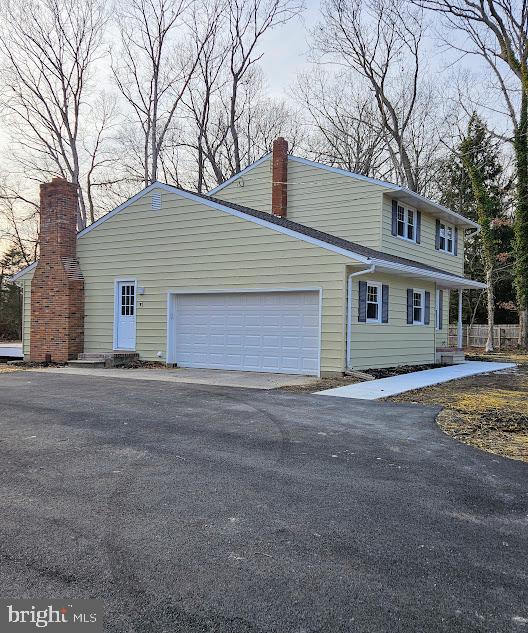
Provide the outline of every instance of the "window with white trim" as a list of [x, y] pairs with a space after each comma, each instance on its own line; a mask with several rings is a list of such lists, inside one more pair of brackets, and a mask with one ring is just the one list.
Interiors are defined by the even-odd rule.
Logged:
[[453, 226], [442, 223], [440, 223], [439, 228], [439, 250], [452, 254], [454, 254], [455, 230]]
[[403, 239], [415, 242], [416, 240], [416, 213], [414, 209], [404, 207], [398, 204], [397, 209], [397, 216], [396, 235]]
[[366, 321], [370, 323], [380, 323], [382, 314], [382, 283], [367, 282], [366, 309]]
[[413, 292], [413, 325], [423, 325], [425, 320], [425, 290], [418, 290], [414, 289]]

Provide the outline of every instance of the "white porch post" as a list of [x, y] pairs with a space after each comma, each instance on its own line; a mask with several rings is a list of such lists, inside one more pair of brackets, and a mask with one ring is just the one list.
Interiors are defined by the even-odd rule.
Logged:
[[462, 295], [463, 289], [459, 287], [458, 292], [458, 319], [457, 338], [458, 336], [457, 346], [460, 351], [463, 347], [463, 334], [462, 311], [463, 304], [462, 299]]

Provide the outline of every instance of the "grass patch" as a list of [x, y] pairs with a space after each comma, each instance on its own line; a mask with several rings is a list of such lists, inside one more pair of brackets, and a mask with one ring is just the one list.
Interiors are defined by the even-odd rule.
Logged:
[[[515, 352], [501, 355], [500, 360], [520, 363], [516, 369], [497, 373], [483, 374], [441, 384], [392, 397], [388, 400], [402, 402], [419, 402], [425, 404], [437, 404], [445, 407], [436, 419], [441, 429], [456, 439], [484, 450], [507, 457], [528, 462], [528, 355]], [[471, 360], [499, 360], [498, 355], [472, 355]]]

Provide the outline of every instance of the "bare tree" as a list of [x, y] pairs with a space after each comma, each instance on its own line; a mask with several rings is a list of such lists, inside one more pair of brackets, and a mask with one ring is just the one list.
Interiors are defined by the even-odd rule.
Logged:
[[[218, 14], [217, 7], [212, 13], [200, 12], [194, 0], [133, 0], [120, 8], [117, 14], [121, 42], [120, 48], [114, 51], [112, 69], [118, 87], [132, 111], [136, 122], [140, 126], [142, 147], [141, 154], [142, 176], [145, 186], [157, 179], [161, 157], [167, 138], [172, 134], [175, 117], [184, 95], [194, 74], [203, 49], [211, 34], [211, 29]], [[195, 48], [187, 42], [199, 42]]]
[[528, 349], [528, 0], [481, 0], [477, 2], [470, 0], [413, 0], [414, 4], [442, 14], [449, 28], [463, 34], [467, 45], [457, 42], [450, 45], [466, 54], [478, 55], [487, 63], [502, 95], [511, 123], [513, 133], [511, 138], [516, 159], [516, 210], [514, 226], [515, 240], [515, 282], [520, 319], [520, 344]]
[[202, 51], [198, 65], [196, 76], [185, 99], [190, 118], [191, 131], [186, 149], [195, 155], [198, 168], [197, 187], [199, 191], [213, 184], [219, 184], [270, 148], [273, 135], [287, 134], [295, 141], [295, 127], [292, 123], [291, 109], [283, 101], [264, 98], [263, 81], [259, 63], [263, 55], [260, 45], [265, 34], [298, 14], [302, 7], [302, 2], [298, 0], [234, 0], [225, 4], [212, 30], [211, 38]]
[[374, 97], [384, 131], [390, 144], [389, 149], [400, 177], [411, 190], [419, 191], [419, 178], [407, 146], [407, 136], [417, 106], [422, 58], [421, 47], [424, 30], [421, 12], [413, 9], [404, 3], [391, 0], [324, 0], [322, 7], [322, 21], [314, 31], [315, 44], [323, 58], [344, 65], [366, 79]]
[[39, 212], [38, 202], [23, 193], [23, 189], [20, 183], [9, 183], [8, 178], [4, 176], [0, 182], [0, 246], [2, 241], [7, 245], [6, 251], [13, 246], [21, 256], [24, 264], [28, 265], [36, 260], [38, 249]]
[[15, 133], [15, 146], [22, 169], [34, 175], [37, 180], [57, 174], [69, 179], [79, 187], [78, 227], [86, 226], [88, 215], [93, 216], [93, 205], [88, 212], [85, 187], [82, 181], [84, 153], [82, 146], [83, 119], [89, 108], [87, 104], [91, 74], [100, 53], [105, 19], [103, 4], [98, 0], [6, 0], [1, 6], [0, 51], [4, 57], [3, 78], [6, 87], [2, 99]]
[[253, 67], [261, 58], [263, 54], [258, 52], [258, 45], [264, 34], [272, 28], [284, 23], [300, 12], [303, 6], [302, 2], [295, 0], [232, 0], [228, 3], [229, 45], [230, 94], [229, 101], [229, 129], [233, 145], [233, 151], [234, 171], [241, 171], [241, 157], [237, 121], [239, 117], [238, 96], [240, 85]]
[[310, 157], [347, 170], [372, 177], [390, 179], [392, 175], [392, 163], [386, 150], [383, 132], [377, 109], [360, 79], [346, 71], [338, 73], [334, 78], [318, 67], [299, 75], [293, 92], [301, 106], [307, 115], [306, 126], [308, 133], [303, 140], [302, 148]]

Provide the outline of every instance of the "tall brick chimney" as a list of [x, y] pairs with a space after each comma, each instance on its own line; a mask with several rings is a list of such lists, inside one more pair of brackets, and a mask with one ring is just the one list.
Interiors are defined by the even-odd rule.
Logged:
[[286, 217], [287, 213], [287, 188], [288, 166], [288, 143], [283, 137], [279, 137], [273, 141], [272, 156], [272, 213], [280, 217]]
[[78, 197], [75, 185], [61, 178], [54, 178], [51, 183], [40, 184], [40, 256], [31, 283], [31, 305], [30, 360], [38, 362], [49, 360], [56, 362], [65, 362], [76, 357], [84, 348], [84, 281], [76, 256], [76, 230]]

